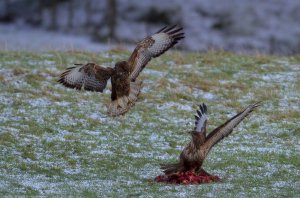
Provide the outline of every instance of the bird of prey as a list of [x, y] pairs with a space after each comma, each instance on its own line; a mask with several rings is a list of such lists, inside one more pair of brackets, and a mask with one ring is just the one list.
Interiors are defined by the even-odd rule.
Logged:
[[194, 129], [191, 133], [192, 139], [188, 144], [183, 150], [180, 156], [179, 163], [161, 165], [161, 168], [166, 175], [178, 174], [179, 173], [193, 172], [197, 175], [210, 175], [203, 170], [202, 165], [209, 152], [212, 148], [215, 145], [219, 142], [225, 137], [229, 135], [237, 125], [257, 107], [259, 106], [259, 103], [252, 104], [247, 107], [239, 113], [215, 129], [207, 135], [206, 133], [207, 117], [207, 107], [204, 103], [201, 105], [199, 105], [199, 110], [197, 110], [197, 115], [195, 115], [195, 125]]
[[180, 40], [184, 38], [183, 28], [180, 28], [176, 26], [164, 27], [154, 34], [145, 38], [141, 41], [137, 43], [137, 45], [128, 60], [126, 61], [117, 62], [113, 68], [109, 67], [103, 67], [94, 63], [82, 64], [77, 64], [73, 67], [67, 68], [66, 71], [61, 74], [58, 82], [69, 88], [81, 89], [89, 91], [103, 92], [106, 87], [107, 81], [111, 79], [112, 88], [111, 97], [111, 102], [108, 108], [108, 114], [111, 116], [116, 116], [125, 114], [136, 102], [142, 86], [142, 81], [137, 78], [140, 73], [151, 59], [152, 58], [157, 57], [161, 55], [176, 44]]

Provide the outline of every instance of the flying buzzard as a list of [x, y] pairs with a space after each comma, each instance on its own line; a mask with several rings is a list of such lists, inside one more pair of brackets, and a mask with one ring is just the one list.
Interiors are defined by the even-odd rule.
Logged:
[[69, 88], [81, 89], [89, 91], [103, 92], [109, 79], [111, 79], [112, 88], [111, 99], [111, 103], [108, 108], [108, 114], [112, 116], [116, 116], [124, 114], [132, 107], [137, 99], [141, 89], [142, 81], [138, 80], [137, 78], [139, 74], [151, 59], [151, 58], [159, 56], [172, 47], [180, 40], [184, 38], [183, 28], [180, 28], [176, 26], [164, 27], [151, 36], [149, 36], [137, 43], [137, 45], [133, 52], [127, 61], [117, 62], [114, 68], [100, 66], [94, 63], [89, 63], [84, 65], [80, 64], [77, 64], [73, 67], [67, 68], [67, 70], [61, 74], [58, 82]]
[[[206, 136], [207, 112], [207, 107], [205, 104], [199, 105], [199, 110], [197, 110], [197, 115], [195, 115], [195, 125], [194, 129], [191, 133], [192, 139], [189, 143], [183, 150], [181, 154], [179, 163], [161, 165], [161, 168], [165, 174], [165, 176], [159, 176], [155, 179], [158, 181], [168, 181], [181, 178], [173, 175], [179, 174], [182, 177], [185, 173], [189, 174], [188, 178], [191, 178], [191, 172], [198, 176], [212, 176], [203, 170], [202, 165], [204, 161], [212, 147], [220, 141], [225, 137], [229, 135], [237, 125], [257, 107], [259, 106], [259, 103], [256, 103], [249, 106], [239, 113], [215, 129]], [[180, 181], [170, 181], [176, 183], [180, 183]], [[195, 181], [200, 178], [195, 177]], [[212, 180], [217, 179], [215, 178], [211, 178]]]

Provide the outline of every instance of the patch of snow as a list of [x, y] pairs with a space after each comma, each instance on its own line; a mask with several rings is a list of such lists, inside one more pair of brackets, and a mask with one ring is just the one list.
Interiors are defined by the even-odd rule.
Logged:
[[207, 100], [215, 100], [219, 97], [218, 96], [214, 94], [209, 92], [205, 92], [199, 89], [193, 89], [192, 95], [197, 98], [203, 98]]
[[163, 71], [159, 71], [147, 68], [148, 69], [144, 69], [143, 72], [145, 74], [152, 76], [160, 77], [164, 77], [167, 73]]
[[20, 65], [20, 61], [16, 60], [12, 61], [2, 61], [2, 64], [7, 65]]
[[232, 83], [234, 84], [238, 82], [235, 80], [219, 80], [220, 85], [221, 84], [225, 84]]
[[32, 86], [30, 85], [26, 82], [22, 80], [15, 80], [10, 83], [16, 88], [22, 89], [29, 88]]
[[95, 120], [99, 120], [103, 118], [103, 115], [97, 112], [93, 112], [90, 116], [89, 114], [89, 117]]
[[63, 101], [59, 102], [57, 101], [53, 103], [58, 106], [66, 107], [71, 105], [71, 103], [66, 101]]
[[13, 121], [17, 122], [21, 120], [22, 120], [22, 118], [18, 116], [16, 116], [12, 110], [12, 108], [10, 107], [6, 108], [4, 108], [1, 113], [0, 116], [0, 121], [2, 122]]
[[95, 150], [91, 151], [91, 154], [102, 155], [111, 155], [115, 153], [113, 152], [112, 151], [101, 148], [101, 150]]
[[168, 81], [171, 83], [178, 85], [180, 84], [180, 80], [178, 78], [172, 77], [173, 78], [168, 78]]
[[15, 128], [8, 126], [0, 126], [1, 131], [0, 129], [1, 132], [6, 132], [7, 131], [11, 133], [19, 133], [20, 131], [20, 129]]
[[64, 173], [71, 175], [76, 174], [78, 174], [82, 172], [82, 169], [80, 168], [74, 168], [76, 169], [72, 168], [66, 168], [68, 169], [64, 169]]
[[285, 181], [277, 181], [273, 183], [273, 187], [279, 188], [283, 188], [283, 187], [287, 186], [287, 182]]
[[0, 95], [0, 104], [8, 106], [13, 104], [13, 100], [10, 99], [12, 98], [9, 98], [8, 94], [4, 94]]
[[168, 61], [164, 64], [166, 64], [170, 66], [177, 66], [177, 64], [173, 61]]
[[63, 126], [67, 126], [69, 125], [74, 126], [78, 125], [77, 124], [70, 115], [66, 114], [64, 114], [60, 116], [59, 119], [59, 124]]
[[51, 105], [52, 105], [52, 103], [49, 99], [45, 98], [36, 98], [38, 99], [34, 99], [26, 100], [27, 104], [28, 103], [33, 107], [47, 107]]
[[193, 65], [191, 64], [184, 64], [186, 65], [182, 65], [180, 66], [186, 69], [193, 69]]
[[283, 81], [292, 81], [296, 78], [297, 74], [298, 73], [292, 72], [285, 72], [283, 73], [272, 73], [266, 74], [262, 76], [262, 79], [266, 81], [276, 82]]
[[175, 108], [180, 110], [191, 111], [193, 110], [192, 107], [186, 104], [182, 105], [184, 104], [181, 104], [173, 102], [169, 102], [165, 103], [161, 105], [156, 105], [156, 108], [160, 110], [165, 110], [175, 107]]

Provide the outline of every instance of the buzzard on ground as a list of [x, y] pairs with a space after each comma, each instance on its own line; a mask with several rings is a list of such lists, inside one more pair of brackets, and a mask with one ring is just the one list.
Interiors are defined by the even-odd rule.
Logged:
[[[197, 115], [195, 115], [195, 129], [191, 132], [192, 140], [188, 144], [183, 150], [181, 154], [179, 159], [179, 163], [161, 165], [161, 168], [166, 175], [157, 177], [157, 181], [168, 181], [168, 179], [181, 178], [185, 173], [189, 173], [188, 176], [192, 171], [195, 175], [206, 176], [212, 176], [203, 170], [202, 165], [209, 152], [212, 148], [215, 145], [225, 137], [229, 135], [237, 125], [257, 107], [260, 106], [258, 102], [247, 107], [239, 113], [215, 129], [206, 136], [207, 112], [207, 107], [205, 104], [199, 105], [199, 110], [197, 110]], [[170, 176], [178, 174], [181, 176], [179, 177]], [[175, 181], [175, 183], [180, 183], [180, 181]]]
[[154, 34], [137, 43], [137, 45], [133, 52], [127, 61], [117, 62], [114, 68], [107, 67], [103, 67], [94, 63], [89, 63], [84, 65], [80, 64], [77, 64], [73, 67], [67, 68], [67, 70], [61, 74], [58, 82], [69, 88], [81, 89], [90, 91], [103, 92], [109, 79], [111, 79], [112, 88], [111, 99], [111, 103], [108, 108], [108, 114], [111, 116], [116, 116], [124, 114], [132, 107], [137, 99], [141, 89], [142, 81], [137, 79], [138, 75], [152, 58], [159, 56], [175, 45], [180, 40], [184, 38], [183, 28], [180, 28], [176, 26], [164, 27]]

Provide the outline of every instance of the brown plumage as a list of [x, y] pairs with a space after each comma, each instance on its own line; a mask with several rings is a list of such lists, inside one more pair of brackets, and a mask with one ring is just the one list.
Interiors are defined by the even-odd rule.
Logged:
[[238, 124], [246, 117], [257, 107], [260, 106], [258, 102], [247, 107], [239, 113], [215, 129], [206, 136], [207, 108], [205, 104], [199, 105], [199, 110], [197, 110], [197, 115], [194, 116], [196, 120], [194, 129], [191, 133], [192, 139], [189, 143], [184, 149], [181, 154], [179, 163], [171, 164], [161, 165], [161, 168], [166, 175], [169, 175], [177, 173], [181, 173], [191, 171], [200, 174], [204, 174], [209, 175], [202, 169], [202, 165], [204, 161], [212, 147], [220, 141], [225, 137], [229, 135]]
[[112, 116], [116, 116], [124, 114], [135, 104], [141, 89], [142, 81], [138, 80], [137, 78], [139, 74], [151, 59], [159, 56], [172, 47], [180, 40], [184, 38], [184, 34], [181, 28], [174, 26], [170, 27], [164, 27], [156, 33], [140, 41], [127, 61], [117, 62], [114, 68], [104, 67], [97, 65], [94, 63], [89, 63], [84, 65], [80, 64], [76, 64], [75, 67], [71, 67], [61, 74], [58, 82], [69, 88], [81, 89], [89, 91], [103, 92], [106, 87], [107, 81], [111, 78], [112, 87], [111, 102], [108, 108], [108, 114]]

